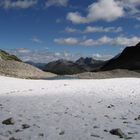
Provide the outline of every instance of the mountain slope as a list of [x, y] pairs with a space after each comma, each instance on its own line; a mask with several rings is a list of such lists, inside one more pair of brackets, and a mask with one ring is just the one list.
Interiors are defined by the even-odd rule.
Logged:
[[82, 68], [82, 67], [75, 63], [74, 62], [61, 59], [61, 60], [51, 62], [47, 64], [44, 70], [50, 72], [52, 72], [56, 74], [63, 75], [69, 75], [83, 72], [86, 70]]
[[106, 62], [105, 61], [97, 60], [96, 60], [92, 58], [88, 57], [84, 58], [82, 57], [75, 62], [75, 63], [82, 67], [87, 71], [92, 71], [100, 69]]
[[0, 75], [4, 75], [17, 77], [24, 78], [45, 78], [50, 77], [55, 75], [50, 73], [44, 72], [41, 70], [31, 65], [21, 62], [21, 60], [15, 56], [13, 55], [8, 54], [7, 52], [1, 50], [0, 53]]
[[139, 42], [136, 46], [126, 47], [122, 53], [116, 57], [107, 62], [101, 69], [101, 70], [105, 70], [120, 69], [136, 70], [140, 70], [140, 44]]
[[89, 71], [93, 71], [100, 68], [105, 62], [103, 61], [94, 60], [93, 58], [87, 58], [89, 57], [85, 58], [81, 57], [81, 58], [74, 62], [72, 61], [65, 60], [61, 59], [63, 60], [54, 61], [49, 63], [45, 66], [44, 70], [47, 71], [62, 75], [68, 75], [80, 73]]
[[12, 55], [0, 49], [0, 59], [7, 60], [12, 60], [21, 62], [21, 60], [14, 55]]

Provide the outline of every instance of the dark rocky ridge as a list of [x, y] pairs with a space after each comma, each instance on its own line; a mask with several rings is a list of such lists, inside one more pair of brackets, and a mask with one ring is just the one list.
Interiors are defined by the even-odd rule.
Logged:
[[74, 62], [61, 59], [61, 60], [51, 62], [46, 65], [44, 71], [46, 71], [61, 75], [69, 75], [79, 73], [81, 73], [85, 71], [82, 67], [75, 63]]
[[75, 62], [75, 63], [79, 65], [85, 69], [85, 70], [89, 72], [89, 71], [93, 71], [98, 70], [106, 63], [106, 61], [96, 60], [90, 57], [87, 57], [85, 58], [82, 57]]
[[121, 54], [120, 54], [116, 57], [115, 57], [107, 62], [101, 69], [101, 70], [105, 71], [103, 70], [107, 71], [105, 70], [121, 69], [136, 70], [140, 70], [140, 44], [139, 42], [136, 46], [126, 47]]
[[61, 75], [70, 75], [80, 73], [91, 71], [97, 70], [106, 62], [102, 61], [95, 60], [92, 58], [82, 58], [82, 57], [76, 61], [75, 62], [61, 59], [61, 60], [54, 61], [49, 63], [45, 66], [44, 71], [46, 71]]

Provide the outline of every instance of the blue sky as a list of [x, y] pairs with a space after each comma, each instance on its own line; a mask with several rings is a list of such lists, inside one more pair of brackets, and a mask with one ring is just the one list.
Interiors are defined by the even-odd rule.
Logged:
[[25, 61], [47, 62], [62, 58], [67, 59], [75, 60], [82, 56], [84, 57], [88, 56], [93, 57], [97, 59], [108, 59], [119, 53], [123, 48], [127, 46], [134, 45], [140, 41], [140, 0], [0, 0], [0, 48], [8, 51], [15, 54]]

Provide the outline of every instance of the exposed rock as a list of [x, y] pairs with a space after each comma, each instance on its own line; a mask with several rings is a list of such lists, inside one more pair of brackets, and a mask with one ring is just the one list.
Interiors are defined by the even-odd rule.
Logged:
[[65, 133], [65, 131], [63, 130], [59, 132], [59, 135], [64, 135]]
[[108, 130], [106, 129], [104, 129], [104, 132], [108, 132]]
[[114, 129], [110, 130], [110, 132], [112, 135], [116, 135], [120, 137], [121, 138], [127, 138], [127, 137], [122, 131], [120, 128], [116, 128], [118, 129]]
[[121, 69], [137, 70], [140, 70], [140, 44], [139, 42], [136, 46], [126, 47], [123, 51], [123, 52], [107, 62], [101, 69], [102, 70], [106, 70]]
[[98, 138], [100, 138], [100, 136], [96, 134], [92, 133], [91, 134], [90, 136]]
[[111, 108], [115, 106], [111, 104], [108, 106], [107, 107], [107, 108]]
[[30, 125], [26, 124], [22, 124], [22, 129], [25, 129], [30, 128]]
[[16, 133], [21, 132], [23, 131], [19, 129], [16, 129], [15, 131]]
[[99, 126], [93, 126], [94, 130], [95, 129], [99, 128]]
[[44, 134], [42, 133], [37, 134], [41, 137], [44, 137]]
[[22, 139], [17, 139], [13, 137], [12, 137], [8, 139], [11, 140], [20, 140]]
[[5, 120], [1, 123], [3, 124], [8, 125], [14, 125], [15, 123], [14, 119], [13, 118], [9, 118]]
[[140, 114], [138, 117], [133, 120], [140, 120]]
[[130, 135], [138, 134], [138, 132], [128, 132], [129, 136]]

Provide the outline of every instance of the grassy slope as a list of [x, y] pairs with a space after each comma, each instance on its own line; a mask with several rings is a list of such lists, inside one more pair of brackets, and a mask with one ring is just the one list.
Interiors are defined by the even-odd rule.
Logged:
[[10, 55], [10, 54], [0, 49], [0, 57], [4, 60], [13, 60], [21, 62], [21, 60], [14, 55]]

